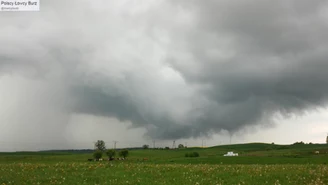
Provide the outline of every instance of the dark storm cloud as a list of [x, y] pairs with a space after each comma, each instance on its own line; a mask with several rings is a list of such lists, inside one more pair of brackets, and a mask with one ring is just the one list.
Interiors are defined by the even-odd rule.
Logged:
[[[19, 37], [25, 44], [7, 31], [2, 33], [0, 40], [7, 44], [0, 51], [0, 65], [2, 73], [29, 72], [36, 78], [41, 79], [50, 84], [55, 84], [65, 102], [55, 105], [64, 108], [66, 114], [78, 113], [117, 118], [122, 121], [130, 121], [133, 127], [146, 128], [148, 137], [164, 139], [175, 139], [204, 136], [226, 130], [232, 133], [248, 126], [260, 124], [265, 120], [269, 120], [276, 112], [284, 115], [297, 114], [326, 105], [328, 92], [328, 45], [327, 2], [321, 1], [209, 1], [166, 1], [159, 3], [146, 3], [139, 7], [128, 3], [124, 6], [114, 1], [107, 2], [101, 6], [83, 6], [53, 11], [50, 6], [55, 6], [54, 2], [45, 2], [44, 13], [30, 15], [34, 22], [24, 22], [22, 17], [6, 18], [11, 19], [11, 31], [23, 34]], [[106, 5], [111, 8], [107, 11], [102, 9]], [[46, 30], [33, 32], [34, 29]], [[19, 52], [12, 52], [14, 47]], [[82, 12], [89, 12], [88, 16]]]
[[203, 2], [194, 1], [190, 2], [182, 2], [180, 6], [187, 6], [196, 14], [197, 24], [193, 28], [188, 38], [186, 48], [182, 48], [183, 51], [188, 52], [199, 71], [190, 73], [187, 63], [183, 64], [173, 55], [170, 61], [184, 76], [190, 83], [205, 84], [210, 86], [203, 94], [210, 100], [217, 103], [210, 111], [205, 112], [204, 117], [201, 122], [202, 126], [209, 129], [235, 131], [245, 126], [255, 124], [264, 118], [278, 112], [284, 115], [301, 113], [321, 106], [325, 106], [327, 102], [328, 82], [328, 75], [325, 71], [328, 67], [327, 20], [327, 3], [322, 1], [246, 1], [240, 2], [228, 1], [209, 1]]

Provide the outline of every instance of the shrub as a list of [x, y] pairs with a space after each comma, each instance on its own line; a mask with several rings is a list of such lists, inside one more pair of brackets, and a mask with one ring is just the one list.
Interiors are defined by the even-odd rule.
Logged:
[[199, 157], [200, 156], [198, 152], [193, 152], [191, 153], [187, 153], [186, 152], [185, 157]]
[[103, 151], [97, 150], [93, 153], [93, 157], [97, 160], [99, 160], [102, 156], [103, 153], [101, 152]]
[[126, 158], [127, 157], [129, 153], [128, 150], [121, 150], [119, 153], [120, 156], [124, 158]]
[[199, 157], [199, 153], [197, 152], [193, 152], [193, 157]]
[[115, 150], [111, 149], [109, 150], [108, 151], [107, 149], [106, 154], [109, 158], [110, 159], [112, 159], [115, 155], [116, 154]]

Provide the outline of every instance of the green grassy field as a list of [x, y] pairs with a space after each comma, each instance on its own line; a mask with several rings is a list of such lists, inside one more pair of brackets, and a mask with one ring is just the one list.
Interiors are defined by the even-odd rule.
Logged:
[[[208, 148], [194, 148], [171, 150], [130, 150], [128, 159], [124, 161], [110, 161], [88, 162], [87, 159], [92, 157], [92, 153], [77, 154], [64, 152], [32, 152], [0, 153], [0, 184], [112, 184], [328, 184], [328, 153], [328, 146], [315, 144], [311, 145], [278, 145], [255, 143], [247, 144], [220, 146]], [[195, 151], [199, 153], [201, 157], [195, 158], [186, 158], [185, 153]], [[223, 157], [222, 155], [228, 151], [238, 152], [241, 155], [237, 157]], [[319, 154], [314, 154], [314, 151], [319, 151]]]

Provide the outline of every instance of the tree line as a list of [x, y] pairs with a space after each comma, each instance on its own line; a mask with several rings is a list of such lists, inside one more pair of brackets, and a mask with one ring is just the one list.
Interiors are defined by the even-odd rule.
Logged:
[[[102, 158], [103, 154], [106, 154], [108, 158], [108, 160], [114, 160], [114, 158], [116, 155], [117, 151], [114, 149], [106, 149], [106, 146], [104, 141], [102, 140], [98, 140], [95, 144], [95, 150], [93, 154], [93, 157], [97, 160], [98, 160]], [[119, 150], [118, 153], [119, 156], [125, 159], [128, 156], [129, 152], [128, 150], [124, 149], [123, 150]]]

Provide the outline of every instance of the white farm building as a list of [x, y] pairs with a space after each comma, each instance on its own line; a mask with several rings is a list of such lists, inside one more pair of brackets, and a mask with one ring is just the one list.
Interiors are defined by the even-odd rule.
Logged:
[[225, 156], [238, 156], [238, 153], [229, 152], [226, 154], [223, 155]]

